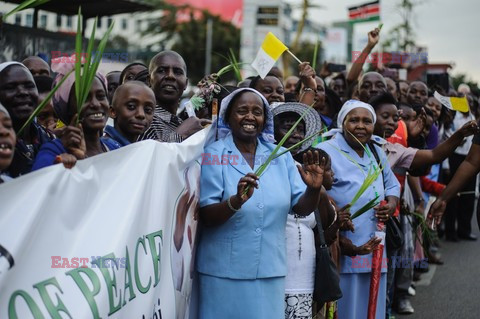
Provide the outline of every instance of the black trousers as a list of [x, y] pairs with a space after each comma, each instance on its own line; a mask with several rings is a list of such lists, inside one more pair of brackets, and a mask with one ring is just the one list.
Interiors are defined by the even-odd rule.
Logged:
[[[471, 222], [474, 210], [476, 176], [474, 176], [470, 179], [469, 179], [463, 188], [459, 193], [463, 193], [467, 192], [467, 194], [462, 194], [453, 198], [447, 205], [445, 215], [445, 232], [446, 236], [467, 236], [471, 234]], [[454, 154], [449, 157], [449, 161], [451, 176], [453, 176], [462, 162], [465, 160], [466, 156]]]

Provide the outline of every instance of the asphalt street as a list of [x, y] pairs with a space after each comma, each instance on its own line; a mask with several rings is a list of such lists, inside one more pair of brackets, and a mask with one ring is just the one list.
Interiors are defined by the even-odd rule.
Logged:
[[411, 302], [415, 312], [411, 315], [395, 315], [396, 318], [408, 318], [412, 319], [416, 318], [453, 319], [459, 318], [464, 319], [476, 319], [480, 318], [480, 234], [475, 217], [472, 223], [472, 232], [479, 237], [478, 241], [470, 241], [448, 242], [442, 239], [440, 251], [445, 265], [430, 265], [429, 272], [422, 275], [421, 279], [416, 286], [416, 296], [411, 297]]

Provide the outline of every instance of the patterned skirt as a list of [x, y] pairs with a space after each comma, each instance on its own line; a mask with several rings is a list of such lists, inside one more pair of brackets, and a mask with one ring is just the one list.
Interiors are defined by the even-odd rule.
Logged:
[[285, 319], [312, 319], [312, 313], [313, 293], [306, 293], [304, 294], [285, 294]]

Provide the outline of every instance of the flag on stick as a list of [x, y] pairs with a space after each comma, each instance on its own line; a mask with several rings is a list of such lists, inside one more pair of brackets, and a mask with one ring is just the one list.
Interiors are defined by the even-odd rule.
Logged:
[[252, 63], [252, 67], [256, 70], [262, 79], [265, 78], [268, 73], [282, 54], [288, 49], [275, 35], [270, 32], [266, 35], [261, 47], [258, 52], [255, 59]]
[[374, 1], [368, 3], [348, 8], [349, 12], [349, 19], [351, 23], [364, 22], [371, 21], [380, 20], [380, 1]]
[[446, 107], [451, 110], [459, 111], [463, 113], [465, 113], [469, 111], [469, 106], [468, 101], [466, 97], [448, 97], [440, 95], [437, 91], [434, 91], [434, 96], [440, 103]]

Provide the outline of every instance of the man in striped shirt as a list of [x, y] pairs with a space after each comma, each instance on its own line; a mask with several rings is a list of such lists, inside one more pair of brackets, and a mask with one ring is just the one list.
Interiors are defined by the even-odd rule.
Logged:
[[157, 104], [153, 120], [151, 125], [139, 138], [139, 140], [154, 139], [163, 142], [181, 142], [193, 134], [202, 129], [205, 124], [210, 123], [210, 120], [201, 120], [195, 117], [191, 117], [184, 121], [176, 116], [181, 97], [188, 83], [186, 65], [184, 60], [176, 51], [162, 51], [152, 58], [149, 67], [149, 78], [150, 86], [155, 94]]

